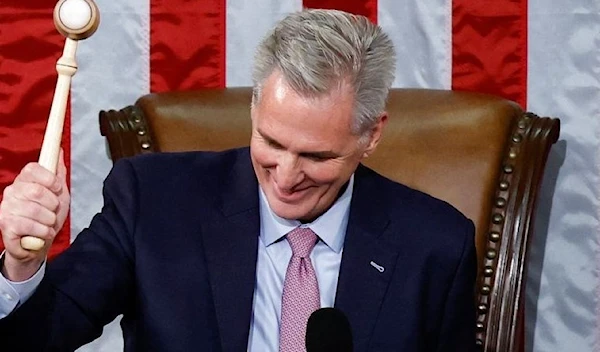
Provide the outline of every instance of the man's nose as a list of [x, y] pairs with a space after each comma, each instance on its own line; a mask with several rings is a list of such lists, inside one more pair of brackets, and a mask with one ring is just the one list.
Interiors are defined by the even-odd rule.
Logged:
[[302, 181], [302, 174], [299, 167], [299, 161], [297, 157], [289, 153], [285, 153], [279, 158], [276, 170], [277, 176], [276, 181], [278, 186], [281, 190], [285, 190], [290, 191], [298, 184]]

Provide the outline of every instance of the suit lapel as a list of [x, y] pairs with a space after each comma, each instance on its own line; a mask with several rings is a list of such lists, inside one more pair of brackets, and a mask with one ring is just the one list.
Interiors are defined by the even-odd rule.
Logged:
[[257, 256], [259, 228], [258, 189], [247, 148], [238, 154], [238, 159], [226, 180], [223, 180], [223, 187], [220, 191], [220, 209], [215, 209], [209, 221], [205, 223], [202, 230], [213, 298], [223, 351], [239, 351], [246, 350], [250, 328]]
[[[224, 195], [220, 198], [220, 209], [216, 209], [202, 228], [203, 237], [221, 343], [223, 351], [239, 351], [247, 349], [255, 281], [260, 221], [258, 201], [258, 187], [247, 148], [238, 153], [238, 159], [224, 183], [224, 187], [215, 193]], [[398, 251], [379, 239], [389, 224], [389, 218], [384, 204], [375, 201], [381, 191], [376, 182], [382, 179], [361, 165], [357, 171], [338, 283], [335, 306], [346, 314], [352, 326], [356, 350], [365, 350], [372, 333], [377, 316], [395, 267]]]
[[366, 350], [386, 291], [393, 274], [398, 255], [398, 250], [379, 240], [390, 222], [385, 204], [381, 204], [377, 182], [380, 178], [371, 171], [360, 166], [355, 174], [355, 183], [344, 247], [336, 296], [335, 306], [346, 314], [352, 327], [356, 350]]

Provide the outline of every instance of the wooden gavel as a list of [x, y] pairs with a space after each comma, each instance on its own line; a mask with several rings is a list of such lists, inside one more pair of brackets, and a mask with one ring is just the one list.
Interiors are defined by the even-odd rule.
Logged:
[[[77, 72], [77, 64], [75, 58], [78, 40], [86, 39], [95, 32], [99, 24], [99, 12], [95, 3], [91, 0], [60, 0], [55, 6], [53, 15], [55, 27], [66, 39], [63, 54], [58, 60], [56, 66], [58, 77], [39, 158], [39, 164], [54, 173], [56, 172], [64, 123], [67, 102], [72, 76]], [[22, 248], [35, 251], [42, 249], [46, 242], [38, 237], [28, 236], [23, 236], [20, 241]]]

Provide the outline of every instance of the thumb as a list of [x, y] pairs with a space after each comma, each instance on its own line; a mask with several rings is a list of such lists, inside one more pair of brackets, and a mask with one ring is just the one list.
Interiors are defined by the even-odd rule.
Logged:
[[64, 151], [62, 147], [60, 150], [57, 171], [57, 177], [61, 180], [66, 180], [66, 176], [67, 172], [66, 164], [64, 158]]
[[66, 185], [67, 170], [64, 158], [64, 150], [61, 148], [59, 155], [58, 165], [57, 166], [56, 179], [56, 183], [53, 188], [53, 191], [57, 192], [61, 192], [65, 190], [67, 186]]

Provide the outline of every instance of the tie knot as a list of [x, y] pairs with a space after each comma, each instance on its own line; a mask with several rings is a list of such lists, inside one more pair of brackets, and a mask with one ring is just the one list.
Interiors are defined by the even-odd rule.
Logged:
[[290, 245], [292, 252], [293, 257], [307, 258], [310, 254], [316, 243], [317, 235], [309, 228], [305, 228], [299, 227], [287, 233], [286, 238]]

